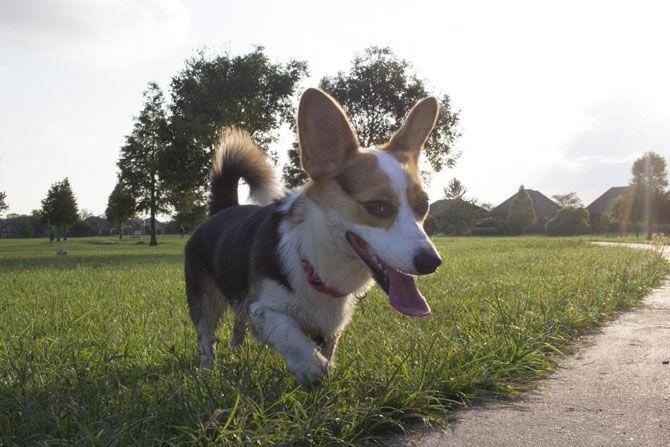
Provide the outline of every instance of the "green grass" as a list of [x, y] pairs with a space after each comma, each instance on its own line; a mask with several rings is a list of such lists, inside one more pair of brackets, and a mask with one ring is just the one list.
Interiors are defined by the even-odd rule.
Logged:
[[[445, 262], [439, 273], [418, 281], [433, 309], [432, 317], [414, 320], [396, 313], [377, 289], [369, 294], [343, 337], [337, 356], [338, 367], [322, 387], [308, 393], [297, 385], [276, 353], [253, 340], [238, 352], [226, 348], [230, 320], [221, 328], [217, 367], [204, 373], [196, 370], [195, 337], [188, 318], [183, 289], [181, 239], [162, 237], [158, 248], [131, 242], [106, 244], [104, 239], [72, 240], [53, 246], [42, 240], [0, 241], [0, 444], [81, 444], [104, 445], [162, 444], [264, 445], [274, 443], [295, 445], [372, 443], [380, 434], [445, 417], [463, 402], [513, 395], [555, 366], [556, 353], [567, 351], [578, 334], [588, 331], [619, 309], [635, 305], [669, 270], [657, 252], [597, 247], [580, 238], [439, 238], [436, 242]], [[55, 256], [57, 248], [67, 248], [68, 256]]]

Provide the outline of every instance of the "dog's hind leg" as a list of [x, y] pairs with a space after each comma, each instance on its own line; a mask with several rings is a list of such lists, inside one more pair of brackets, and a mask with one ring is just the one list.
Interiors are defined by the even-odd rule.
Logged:
[[219, 322], [226, 308], [226, 301], [213, 280], [207, 274], [197, 275], [192, 272], [186, 272], [186, 286], [189, 309], [189, 313], [196, 329], [198, 348], [200, 355], [200, 368], [212, 368], [216, 355], [216, 346], [217, 342], [216, 331]]
[[233, 327], [230, 343], [231, 348], [236, 348], [240, 346], [244, 343], [246, 337], [247, 329], [247, 310], [237, 310], [236, 308]]

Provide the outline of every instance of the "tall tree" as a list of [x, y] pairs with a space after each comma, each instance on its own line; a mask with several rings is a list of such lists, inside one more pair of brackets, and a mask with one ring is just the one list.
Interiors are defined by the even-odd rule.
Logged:
[[126, 137], [125, 143], [121, 150], [118, 166], [120, 170], [120, 180], [136, 199], [136, 210], [150, 213], [150, 245], [157, 245], [156, 230], [156, 215], [168, 210], [162, 172], [166, 159], [163, 155], [167, 145], [168, 137], [166, 114], [164, 107], [163, 93], [157, 84], [151, 82], [144, 94], [145, 102], [142, 110], [135, 120], [133, 131]]
[[136, 202], [134, 198], [121, 181], [119, 181], [109, 196], [105, 213], [107, 220], [115, 225], [117, 229], [119, 238], [120, 240], [122, 238], [123, 230], [123, 225], [131, 218], [135, 215]]
[[175, 198], [175, 206], [176, 212], [174, 216], [175, 222], [179, 225], [185, 225], [189, 228], [193, 228], [207, 218], [208, 209], [207, 205], [199, 200], [195, 195], [196, 194], [192, 192], [183, 194]]
[[664, 203], [664, 192], [668, 185], [668, 177], [666, 160], [656, 152], [648, 151], [640, 158], [635, 161], [632, 168], [632, 176], [629, 193], [634, 195], [633, 204], [630, 211], [632, 220], [638, 220], [646, 223], [647, 231], [647, 239], [651, 239], [653, 224], [661, 213], [661, 207]]
[[[400, 127], [407, 113], [418, 100], [430, 94], [425, 82], [416, 75], [409, 61], [397, 57], [389, 48], [369, 47], [361, 54], [355, 56], [348, 72], [341, 72], [331, 77], [324, 77], [320, 83], [320, 87], [335, 97], [342, 105], [348, 114], [363, 146], [369, 146], [386, 142], [394, 131]], [[440, 113], [435, 128], [427, 141], [423, 152], [434, 171], [439, 171], [445, 166], [451, 166], [455, 164], [458, 154], [454, 152], [453, 145], [460, 134], [457, 128], [460, 114], [452, 109], [449, 95], [444, 94], [439, 97]], [[298, 166], [293, 159], [294, 168]]]
[[6, 193], [2, 191], [0, 191], [0, 217], [2, 217], [2, 215], [9, 207], [7, 203], [6, 202]]
[[525, 189], [523, 185], [521, 185], [518, 191], [515, 195], [512, 201], [509, 214], [507, 218], [507, 224], [511, 227], [522, 229], [532, 225], [535, 223], [536, 217], [533, 203], [528, 193]]
[[456, 178], [452, 178], [446, 188], [444, 188], [444, 194], [446, 199], [458, 199], [459, 197], [461, 200], [467, 191], [467, 189], [461, 181]]
[[67, 177], [63, 181], [54, 183], [50, 188], [46, 196], [42, 201], [41, 217], [51, 225], [56, 226], [58, 241], [62, 235], [66, 237], [65, 233], [67, 226], [75, 223], [79, 219], [76, 200]]
[[292, 143], [292, 147], [288, 151], [288, 160], [283, 169], [283, 180], [287, 188], [295, 188], [305, 183], [308, 178], [301, 166], [299, 144], [296, 137], [295, 141]]
[[191, 195], [201, 201], [206, 186], [214, 148], [224, 127], [234, 126], [247, 130], [262, 149], [267, 150], [268, 146], [278, 138], [278, 129], [283, 125], [293, 126], [294, 120], [294, 97], [299, 83], [307, 74], [306, 62], [292, 60], [284, 64], [271, 62], [261, 46], [246, 55], [234, 56], [227, 54], [215, 57], [208, 57], [203, 50], [195, 57], [186, 61], [186, 66], [171, 82], [170, 130], [171, 134], [171, 143], [166, 166], [166, 178], [172, 191], [171, 202], [178, 212], [187, 213], [189, 209], [179, 209], [186, 204], [183, 197]]
[[582, 206], [582, 202], [579, 198], [575, 192], [568, 192], [570, 193], [552, 195], [552, 197], [557, 204], [562, 208], [578, 208]]

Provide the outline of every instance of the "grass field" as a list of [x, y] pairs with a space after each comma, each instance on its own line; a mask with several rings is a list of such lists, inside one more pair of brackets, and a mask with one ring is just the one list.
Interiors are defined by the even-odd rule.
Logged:
[[[321, 388], [307, 393], [295, 383], [277, 354], [253, 341], [237, 352], [220, 343], [217, 368], [197, 372], [195, 343], [183, 292], [181, 239], [162, 237], [158, 247], [101, 239], [71, 240], [56, 246], [41, 240], [0, 240], [0, 445], [48, 443], [106, 445], [166, 444], [264, 445], [277, 442], [289, 445], [348, 444], [374, 441], [376, 436], [418, 421], [437, 421], [463, 402], [513, 394], [554, 366], [555, 354], [567, 350], [577, 335], [592, 328], [619, 309], [633, 305], [669, 271], [659, 255], [649, 251], [597, 247], [580, 238], [438, 238], [436, 242], [445, 262], [437, 274], [418, 281], [434, 311], [427, 319], [412, 319], [396, 313], [379, 291], [370, 292], [343, 338], [337, 356], [338, 368]], [[230, 328], [228, 320], [218, 335], [226, 342]], [[55, 256], [58, 248], [68, 249], [68, 256]]]

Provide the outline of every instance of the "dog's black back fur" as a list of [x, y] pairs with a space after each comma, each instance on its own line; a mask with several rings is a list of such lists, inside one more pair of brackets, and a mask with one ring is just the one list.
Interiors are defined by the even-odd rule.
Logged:
[[277, 248], [279, 237], [279, 224], [284, 214], [279, 209], [278, 202], [264, 207], [245, 205], [227, 208], [212, 216], [196, 228], [185, 247], [185, 272], [187, 284], [189, 300], [193, 299], [206, 279], [205, 275], [214, 280], [219, 289], [227, 298], [231, 304], [237, 305], [246, 295], [249, 289], [250, 271], [250, 263], [261, 277], [272, 279], [292, 290], [289, 281], [282, 270]]

